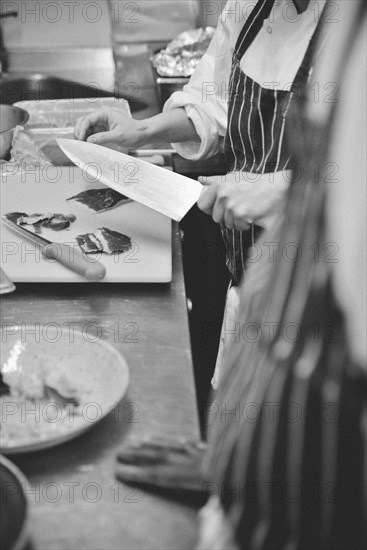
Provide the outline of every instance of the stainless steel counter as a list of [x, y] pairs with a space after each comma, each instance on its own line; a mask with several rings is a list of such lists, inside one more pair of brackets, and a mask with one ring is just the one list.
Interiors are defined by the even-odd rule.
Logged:
[[[180, 240], [178, 226], [174, 224], [173, 279], [172, 284], [156, 285], [92, 284], [50, 285], [18, 284], [16, 292], [1, 298], [4, 314], [3, 321], [12, 323], [65, 322], [68, 318], [81, 323], [98, 322], [103, 329], [104, 338], [110, 341], [113, 336], [107, 329], [116, 322], [119, 328], [132, 320], [139, 326], [139, 341], [131, 345], [122, 340], [115, 344], [126, 358], [130, 368], [131, 381], [127, 397], [119, 409], [118, 420], [113, 413], [87, 434], [60, 447], [39, 453], [13, 457], [28, 479], [30, 484], [26, 488], [30, 502], [30, 533], [32, 546], [37, 549], [84, 549], [193, 548], [197, 537], [197, 515], [195, 509], [141, 489], [117, 483], [115, 476], [115, 457], [119, 447], [130, 434], [143, 437], [154, 435], [195, 439], [200, 438], [193, 377]], [[10, 56], [12, 77], [38, 72], [84, 83], [95, 82], [105, 89], [114, 84], [114, 67], [111, 61], [111, 51], [89, 50], [78, 52], [78, 62], [70, 51], [38, 52], [37, 57], [19, 52]], [[151, 88], [140, 88], [139, 97], [147, 97], [147, 109], [137, 114], [146, 116], [158, 111]], [[131, 422], [126, 420], [126, 414], [120, 418], [120, 412], [132, 402], [139, 414]], [[92, 501], [86, 497], [86, 489], [91, 486], [98, 489], [101, 497]], [[49, 499], [48, 487], [56, 487], [61, 493], [60, 499]], [[82, 70], [77, 63], [85, 63]]]

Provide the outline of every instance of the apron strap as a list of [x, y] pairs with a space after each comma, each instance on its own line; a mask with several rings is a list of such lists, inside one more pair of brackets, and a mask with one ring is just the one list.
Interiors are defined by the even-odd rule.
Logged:
[[275, 0], [259, 0], [251, 12], [244, 25], [241, 31], [236, 44], [234, 52], [238, 59], [240, 60], [262, 27], [264, 20], [268, 18], [273, 7]]

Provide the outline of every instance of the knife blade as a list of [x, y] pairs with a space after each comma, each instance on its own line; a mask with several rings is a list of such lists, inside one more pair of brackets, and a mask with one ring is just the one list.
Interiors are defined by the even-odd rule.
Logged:
[[88, 181], [93, 178], [122, 194], [171, 218], [176, 221], [180, 221], [187, 212], [197, 201], [201, 193], [202, 186], [199, 182], [144, 161], [139, 158], [133, 158], [128, 155], [92, 143], [60, 138], [56, 141], [65, 154], [88, 176]]
[[89, 261], [81, 251], [65, 243], [52, 242], [38, 234], [36, 234], [22, 226], [15, 223], [4, 215], [3, 220], [8, 227], [23, 237], [27, 238], [41, 247], [41, 252], [45, 259], [57, 261], [69, 269], [83, 276], [88, 280], [93, 281], [100, 281], [106, 276], [106, 268], [98, 261]]

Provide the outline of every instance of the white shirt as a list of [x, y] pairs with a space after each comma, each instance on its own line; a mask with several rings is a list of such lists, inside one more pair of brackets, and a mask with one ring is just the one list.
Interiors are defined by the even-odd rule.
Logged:
[[[218, 26], [210, 45], [189, 82], [182, 91], [174, 93], [164, 105], [164, 111], [184, 106], [188, 117], [192, 120], [201, 143], [182, 143], [172, 144], [180, 155], [192, 160], [204, 159], [218, 153], [220, 137], [225, 137], [227, 125], [228, 88], [233, 52], [239, 35], [247, 18], [256, 4], [253, 0], [229, 0], [218, 20]], [[276, 0], [268, 18], [240, 61], [241, 70], [263, 87], [272, 89], [289, 90], [305, 54], [326, 0], [312, 1], [304, 14], [298, 14], [292, 0]]]

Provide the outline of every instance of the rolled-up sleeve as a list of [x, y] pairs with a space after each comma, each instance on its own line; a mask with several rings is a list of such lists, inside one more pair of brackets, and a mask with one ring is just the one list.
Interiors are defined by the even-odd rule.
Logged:
[[173, 94], [164, 105], [163, 112], [176, 108], [185, 108], [188, 117], [193, 123], [201, 142], [187, 142], [171, 144], [181, 156], [191, 160], [198, 160], [207, 158], [217, 153], [219, 148], [220, 138], [225, 136], [227, 123], [228, 97], [228, 85], [231, 67], [231, 62], [233, 47], [233, 41], [230, 18], [220, 18], [217, 29], [206, 53], [201, 60], [187, 85], [182, 90]]

